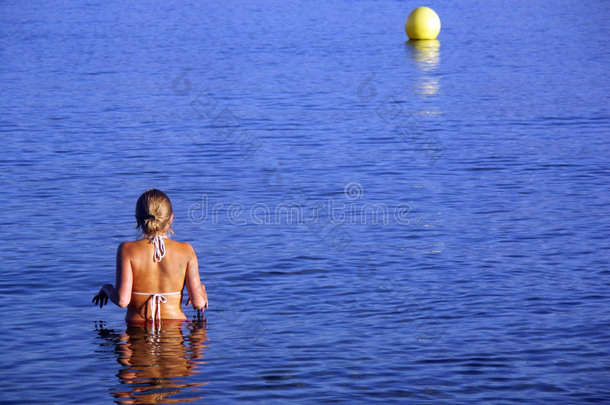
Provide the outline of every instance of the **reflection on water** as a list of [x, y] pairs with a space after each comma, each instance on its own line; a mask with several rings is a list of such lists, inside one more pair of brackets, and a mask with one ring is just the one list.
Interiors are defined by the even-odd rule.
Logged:
[[[416, 68], [414, 71], [413, 80], [411, 87], [417, 97], [425, 102], [420, 103], [421, 107], [413, 112], [413, 116], [425, 120], [436, 119], [443, 114], [438, 104], [438, 94], [440, 91], [440, 76], [437, 72], [440, 66], [440, 42], [436, 39], [432, 40], [410, 40], [406, 42], [407, 57], [411, 60], [415, 62]], [[414, 119], [421, 127], [419, 136], [424, 145], [426, 152], [432, 158], [431, 163], [435, 162], [442, 154], [445, 148], [440, 138], [431, 133], [428, 129], [428, 123]]]
[[207, 336], [204, 324], [200, 322], [184, 323], [174, 323], [164, 322], [162, 330], [153, 334], [144, 326], [128, 326], [124, 333], [117, 333], [112, 329], [106, 329], [100, 325], [96, 325], [99, 337], [105, 341], [101, 345], [107, 344], [108, 340], [114, 344], [120, 366], [117, 375], [123, 388], [113, 393], [116, 403], [123, 404], [183, 403], [197, 400], [202, 397], [197, 395], [197, 387], [206, 384], [199, 382], [186, 382], [187, 378], [199, 372], [198, 365], [202, 363], [203, 350], [206, 346]]
[[415, 89], [416, 93], [428, 96], [435, 95], [439, 92], [440, 88], [439, 77], [430, 75], [436, 71], [440, 65], [440, 42], [436, 39], [432, 40], [410, 40], [406, 42], [406, 46], [407, 52], [410, 57], [416, 64], [418, 69], [425, 74], [420, 76], [415, 85]]
[[426, 71], [434, 71], [440, 64], [440, 42], [435, 39], [433, 40], [412, 40], [406, 41], [407, 48], [410, 52], [412, 58], [421, 70]]
[[429, 95], [435, 95], [439, 92], [440, 88], [440, 84], [438, 78], [435, 77], [423, 76], [420, 81], [416, 86], [416, 91], [418, 94]]

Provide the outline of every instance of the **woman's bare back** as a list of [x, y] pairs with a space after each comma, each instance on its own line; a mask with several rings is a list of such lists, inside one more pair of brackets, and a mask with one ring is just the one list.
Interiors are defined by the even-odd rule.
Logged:
[[179, 294], [165, 294], [166, 301], [161, 307], [161, 319], [177, 319], [182, 320], [187, 319], [181, 308], [182, 295], [186, 282], [186, 275], [189, 264], [196, 259], [193, 249], [189, 244], [168, 240], [164, 240], [166, 252], [162, 260], [158, 262], [153, 261], [154, 253], [154, 245], [150, 239], [143, 239], [133, 242], [126, 242], [121, 245], [119, 254], [122, 262], [129, 260], [133, 278], [131, 299], [127, 309], [126, 320], [133, 322], [140, 322], [151, 319], [151, 312], [149, 301], [152, 294], [174, 293], [179, 291]]

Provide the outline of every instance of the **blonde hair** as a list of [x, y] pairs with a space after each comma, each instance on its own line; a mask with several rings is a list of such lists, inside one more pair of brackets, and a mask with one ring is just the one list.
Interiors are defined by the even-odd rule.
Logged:
[[173, 214], [173, 210], [171, 202], [168, 196], [160, 190], [154, 189], [150, 189], [143, 193], [138, 199], [136, 204], [135, 215], [138, 227], [143, 235], [150, 236], [163, 232], [168, 226], [168, 232], [173, 233], [170, 222]]

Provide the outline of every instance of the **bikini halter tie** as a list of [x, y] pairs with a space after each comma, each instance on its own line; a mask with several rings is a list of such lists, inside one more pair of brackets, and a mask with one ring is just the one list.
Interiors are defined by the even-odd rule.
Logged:
[[154, 262], [160, 262], [165, 255], [166, 251], [165, 246], [165, 242], [162, 240], [167, 238], [167, 236], [157, 235], [155, 235], [152, 239], [152, 241], [154, 245], [154, 256], [153, 258]]

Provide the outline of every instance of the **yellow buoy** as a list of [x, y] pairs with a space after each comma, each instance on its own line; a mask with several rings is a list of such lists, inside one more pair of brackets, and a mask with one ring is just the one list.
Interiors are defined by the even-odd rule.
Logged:
[[418, 7], [409, 14], [405, 23], [405, 30], [408, 37], [412, 40], [421, 40], [436, 39], [440, 31], [441, 25], [440, 19], [436, 12], [430, 8], [426, 7]]

